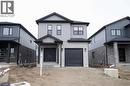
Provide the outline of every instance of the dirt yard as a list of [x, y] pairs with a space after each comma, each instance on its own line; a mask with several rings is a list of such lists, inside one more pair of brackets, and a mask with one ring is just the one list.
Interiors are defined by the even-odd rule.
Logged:
[[111, 78], [103, 74], [103, 70], [102, 69], [86, 68], [47, 68], [43, 69], [44, 73], [44, 74], [41, 78], [39, 75], [39, 68], [20, 68], [12, 67], [10, 73], [9, 80], [11, 83], [23, 81], [27, 81], [27, 82], [31, 83], [31, 86], [130, 86], [130, 80], [123, 79], [119, 79]]

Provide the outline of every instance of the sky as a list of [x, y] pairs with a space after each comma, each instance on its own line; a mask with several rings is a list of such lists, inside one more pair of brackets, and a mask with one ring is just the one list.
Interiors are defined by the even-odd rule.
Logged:
[[102, 27], [105, 25], [122, 18], [128, 16], [130, 16], [130, 0], [14, 0], [14, 12], [15, 16], [13, 17], [0, 17], [0, 21], [6, 21], [11, 22], [20, 23], [27, 28], [27, 30], [31, 32], [37, 39], [38, 35], [38, 26], [35, 21], [40, 18], [45, 16], [53, 12], [56, 12], [72, 20], [73, 20], [88, 22], [91, 24], [88, 27], [88, 33], [87, 31], [88, 37], [89, 37]]

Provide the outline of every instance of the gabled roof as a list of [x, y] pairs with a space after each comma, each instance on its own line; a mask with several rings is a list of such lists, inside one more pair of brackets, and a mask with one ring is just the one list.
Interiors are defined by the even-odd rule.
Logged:
[[20, 26], [23, 30], [36, 40], [36, 38], [26, 29], [23, 25], [19, 23], [7, 22], [0, 22], [0, 25], [10, 25], [11, 26], [16, 25]]
[[48, 34], [40, 38], [35, 41], [37, 43], [41, 43], [42, 41], [43, 40], [49, 37], [50, 38], [54, 39], [55, 41], [55, 43], [63, 43], [63, 41], [51, 35]]
[[130, 17], [128, 16], [126, 17], [125, 17], [116, 21], [115, 21], [104, 26], [91, 36], [87, 39], [90, 39], [97, 34], [103, 30], [108, 26], [115, 23], [120, 21], [124, 19], [126, 19], [130, 20]]
[[37, 22], [37, 23], [46, 21], [48, 20], [44, 20], [52, 16], [54, 16], [54, 15], [59, 17], [67, 21], [71, 22], [72, 20], [69, 19], [55, 12], [54, 12], [50, 14], [41, 18], [35, 21]]
[[[78, 21], [74, 21], [63, 16], [55, 12], [54, 12], [50, 14], [37, 20], [36, 21], [37, 25], [39, 23], [65, 23], [78, 24], [84, 24], [88, 26], [89, 24], [89, 22], [84, 22]], [[53, 21], [49, 20], [50, 21], [46, 20], [46, 19], [52, 16], [54, 16], [54, 15], [59, 17], [65, 20], [66, 21], [61, 21], [59, 20], [60, 21], [51, 20]]]

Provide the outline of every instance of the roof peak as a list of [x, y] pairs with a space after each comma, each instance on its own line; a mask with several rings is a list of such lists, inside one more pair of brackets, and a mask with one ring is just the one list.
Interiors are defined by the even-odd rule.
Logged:
[[[48, 23], [46, 22], [51, 23], [49, 22], [58, 23], [58, 22], [61, 23], [65, 23], [78, 24], [86, 24], [88, 27], [89, 23], [90, 22], [86, 22], [76, 21], [72, 20], [56, 12], [54, 12], [52, 13], [47, 15], [37, 20], [36, 21], [37, 25], [39, 23]], [[65, 20], [66, 21], [62, 21], [58, 20], [60, 21], [54, 20], [48, 20], [50, 21], [46, 20], [46, 19], [52, 16], [54, 16], [55, 15]]]

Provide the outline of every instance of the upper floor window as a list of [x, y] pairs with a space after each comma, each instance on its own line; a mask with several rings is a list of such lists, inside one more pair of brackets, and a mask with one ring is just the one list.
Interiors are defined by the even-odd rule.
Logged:
[[61, 25], [57, 25], [56, 30], [57, 28], [57, 35], [61, 35], [61, 29], [62, 29]]
[[12, 29], [12, 28], [5, 27], [7, 28], [3, 28], [3, 35], [12, 35], [12, 31], [13, 33]]
[[120, 36], [121, 34], [121, 30], [119, 29], [112, 29], [111, 31], [111, 35], [116, 36]]
[[50, 25], [48, 26], [47, 27], [47, 34], [53, 35], [52, 34], [52, 26]]
[[75, 26], [73, 29], [73, 34], [76, 35], [83, 35], [83, 27], [81, 26]]

